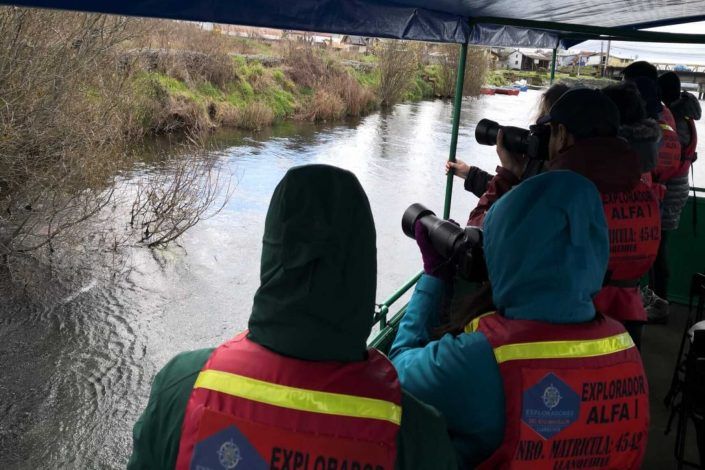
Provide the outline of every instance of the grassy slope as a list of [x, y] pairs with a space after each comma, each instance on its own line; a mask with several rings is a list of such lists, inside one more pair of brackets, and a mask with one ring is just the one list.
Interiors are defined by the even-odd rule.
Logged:
[[[488, 85], [497, 86], [504, 86], [512, 84], [514, 81], [524, 79], [530, 84], [547, 86], [550, 82], [550, 73], [541, 71], [525, 71], [501, 69], [495, 70], [489, 72], [486, 80]], [[572, 82], [587, 82], [590, 84], [602, 84], [606, 85], [613, 82], [611, 80], [584, 75], [578, 77], [573, 74], [557, 71], [555, 75], [555, 81]]]
[[[328, 112], [311, 109], [326, 105], [326, 97], [321, 98], [319, 90], [297, 85], [290, 78], [284, 65], [268, 67], [255, 60], [246, 61], [242, 56], [234, 56], [232, 59], [235, 79], [221, 86], [202, 80], [190, 82], [170, 76], [163, 72], [139, 72], [132, 78], [141, 108], [136, 112], [146, 133], [157, 133], [175, 130], [189, 130], [229, 126], [250, 129], [258, 129], [280, 120], [293, 119], [327, 120], [354, 114], [360, 111], [349, 112], [350, 106], [331, 104], [335, 109]], [[373, 94], [379, 82], [379, 72], [374, 68], [375, 58], [371, 56], [361, 56], [361, 62], [371, 63], [372, 67], [355, 68], [348, 66], [341, 68], [350, 76], [373, 98], [364, 107], [363, 113], [376, 109], [379, 105]], [[437, 71], [431, 66], [419, 67], [403, 98], [408, 101], [427, 99], [436, 96]]]

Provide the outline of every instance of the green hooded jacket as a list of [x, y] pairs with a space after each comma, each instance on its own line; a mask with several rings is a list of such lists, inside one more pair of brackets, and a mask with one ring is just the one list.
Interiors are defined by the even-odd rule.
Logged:
[[[249, 324], [249, 339], [279, 354], [304, 360], [351, 362], [366, 358], [366, 342], [371, 332], [376, 290], [376, 233], [368, 200], [358, 180], [352, 173], [326, 165], [309, 165], [290, 169], [275, 190], [266, 216], [261, 265], [261, 284], [256, 294]], [[128, 464], [128, 469], [151, 469], [174, 468], [186, 405], [197, 376], [213, 349], [203, 349], [178, 354], [155, 377], [147, 407], [135, 425], [133, 432], [133, 453]], [[402, 396], [402, 420], [397, 442], [397, 469], [457, 469], [455, 452], [449, 439], [444, 421], [437, 411], [404, 392]]]

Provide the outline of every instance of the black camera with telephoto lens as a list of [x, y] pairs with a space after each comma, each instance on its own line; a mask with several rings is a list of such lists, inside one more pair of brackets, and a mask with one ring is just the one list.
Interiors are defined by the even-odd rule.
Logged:
[[430, 210], [421, 204], [415, 203], [408, 207], [402, 216], [402, 231], [410, 238], [415, 239], [415, 233], [414, 226], [418, 220], [427, 230], [431, 243], [439, 255], [455, 266], [458, 275], [469, 281], [480, 282], [487, 280], [487, 271], [482, 248], [483, 234], [481, 228], [470, 226], [462, 228], [453, 222], [439, 218]]
[[476, 140], [479, 144], [491, 146], [496, 145], [497, 137], [499, 130], [503, 129], [503, 143], [506, 149], [511, 152], [526, 155], [529, 160], [523, 177], [531, 176], [540, 172], [544, 161], [548, 160], [549, 154], [550, 126], [546, 125], [532, 125], [528, 130], [521, 128], [509, 126], [502, 126], [496, 122], [488, 119], [483, 119], [478, 122], [475, 131], [475, 136]]

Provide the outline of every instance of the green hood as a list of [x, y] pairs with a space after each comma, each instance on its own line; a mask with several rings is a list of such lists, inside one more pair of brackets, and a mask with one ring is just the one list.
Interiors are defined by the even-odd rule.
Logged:
[[280, 354], [305, 360], [324, 361], [358, 361], [364, 359], [367, 339], [371, 331], [376, 296], [376, 233], [368, 199], [357, 178], [350, 172], [326, 165], [308, 165], [290, 169], [275, 189], [266, 218], [261, 262], [260, 287], [255, 295], [252, 313], [249, 321], [250, 339]]

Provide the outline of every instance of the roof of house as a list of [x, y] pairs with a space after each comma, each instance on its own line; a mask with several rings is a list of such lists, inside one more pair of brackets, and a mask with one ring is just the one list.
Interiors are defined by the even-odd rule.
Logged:
[[362, 46], [366, 46], [367, 42], [365, 38], [361, 36], [349, 35], [347, 35], [343, 37], [342, 42], [353, 45]]
[[521, 52], [524, 56], [534, 60], [547, 61], [553, 60], [551, 58], [551, 57], [539, 52]]

